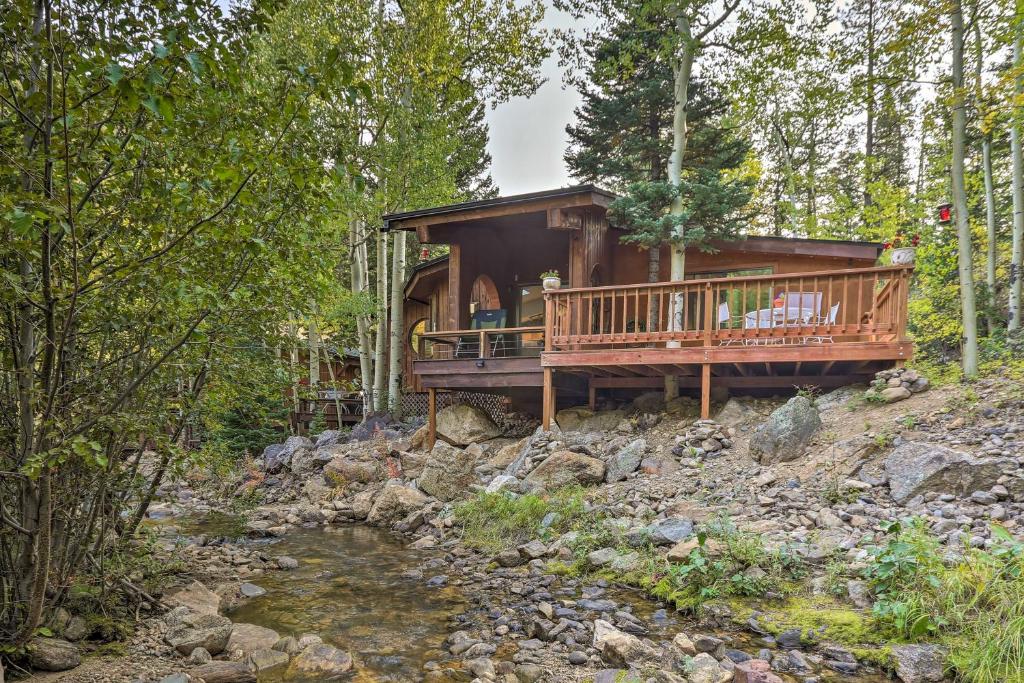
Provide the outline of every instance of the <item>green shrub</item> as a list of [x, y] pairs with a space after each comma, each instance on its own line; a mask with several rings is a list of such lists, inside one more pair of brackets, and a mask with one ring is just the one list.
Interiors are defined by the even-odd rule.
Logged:
[[997, 524], [992, 527], [997, 544], [991, 551], [965, 548], [958, 558], [947, 561], [943, 559], [943, 549], [919, 519], [905, 523], [893, 522], [887, 528], [888, 542], [871, 550], [869, 564], [864, 573], [878, 596], [873, 613], [880, 623], [892, 627], [903, 637], [912, 640], [937, 639], [950, 649], [950, 661], [962, 680], [972, 683], [1021, 683], [1024, 679], [1024, 545]]

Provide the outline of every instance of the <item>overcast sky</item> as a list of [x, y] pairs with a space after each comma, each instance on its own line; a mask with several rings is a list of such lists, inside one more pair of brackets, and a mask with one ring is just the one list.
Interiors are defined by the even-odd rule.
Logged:
[[[542, 73], [548, 80], [533, 97], [517, 98], [487, 112], [487, 120], [490, 126], [490, 141], [488, 149], [492, 157], [492, 176], [502, 195], [508, 195], [557, 188], [571, 183], [562, 158], [567, 145], [565, 127], [573, 118], [573, 111], [581, 100], [576, 90], [563, 88], [562, 71], [558, 65], [558, 54], [552, 54], [544, 63]], [[574, 24], [571, 17], [550, 7], [550, 2], [546, 0], [548, 7], [544, 21], [545, 28], [568, 28]]]

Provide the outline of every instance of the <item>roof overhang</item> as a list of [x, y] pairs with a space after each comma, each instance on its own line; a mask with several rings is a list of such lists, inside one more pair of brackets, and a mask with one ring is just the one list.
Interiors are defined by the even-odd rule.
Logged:
[[715, 249], [756, 253], [831, 257], [870, 261], [877, 260], [883, 249], [883, 244], [874, 242], [771, 236], [749, 236], [744, 239], [733, 241], [715, 241], [711, 243]]
[[580, 207], [595, 206], [606, 208], [617, 195], [590, 184], [565, 188], [468, 202], [399, 213], [387, 214], [382, 217], [384, 223], [383, 230], [412, 230], [429, 226], [457, 222], [472, 221], [511, 215]]

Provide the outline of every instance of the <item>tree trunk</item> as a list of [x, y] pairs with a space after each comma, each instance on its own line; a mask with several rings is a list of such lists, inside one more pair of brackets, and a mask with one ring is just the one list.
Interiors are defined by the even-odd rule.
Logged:
[[[370, 413], [373, 405], [372, 374], [372, 363], [369, 338], [369, 327], [367, 323], [366, 316], [361, 313], [356, 316], [356, 320], [360, 365], [360, 385], [362, 390], [363, 406], [364, 415]], [[364, 233], [361, 220], [355, 219], [350, 222], [350, 233], [351, 288], [354, 294], [361, 299], [365, 291], [366, 285], [366, 251]]]
[[962, 364], [965, 376], [974, 377], [978, 370], [978, 349], [976, 308], [972, 262], [972, 251], [964, 173], [964, 162], [966, 147], [966, 108], [964, 88], [964, 32], [962, 8], [960, 0], [953, 0], [951, 14], [953, 50], [952, 65], [953, 93], [952, 122], [952, 155], [951, 176], [958, 243], [960, 289], [964, 335]]
[[290, 320], [287, 326], [290, 346], [289, 351], [289, 378], [291, 383], [292, 397], [292, 410], [295, 417], [295, 432], [299, 433], [299, 423], [298, 419], [301, 405], [300, 398], [300, 386], [298, 366], [299, 356], [297, 339], [298, 335], [297, 325]]
[[374, 362], [374, 411], [379, 412], [384, 410], [386, 406], [385, 396], [387, 377], [387, 366], [385, 361], [388, 320], [387, 314], [388, 286], [388, 263], [387, 234], [378, 228], [377, 238], [376, 283], [376, 310], [377, 328], [375, 341]]
[[320, 346], [319, 339], [319, 335], [315, 319], [312, 315], [307, 315], [307, 327], [309, 386], [314, 391], [319, 383], [320, 367], [320, 357], [319, 352]]
[[[1008, 330], [1015, 331], [1021, 329], [1022, 307], [1022, 281], [1024, 262], [1024, 156], [1021, 143], [1021, 113], [1019, 108], [1013, 112], [1011, 126], [1013, 224], [1011, 258], [1009, 278], [1009, 303]], [[1017, 102], [1024, 96], [1024, 59], [1022, 55], [1024, 39], [1024, 0], [1016, 0], [1016, 20], [1013, 55], [1017, 76], [1014, 90]]]
[[388, 409], [397, 418], [401, 416], [402, 401], [401, 386], [402, 366], [405, 342], [403, 311], [404, 288], [406, 257], [406, 231], [396, 231], [393, 247], [393, 261], [392, 265], [390, 343], [388, 390]]
[[875, 51], [875, 0], [869, 0], [868, 5], [866, 85], [866, 105], [865, 151], [864, 204], [865, 209], [864, 224], [868, 225], [866, 209], [874, 203], [868, 186], [874, 181], [874, 130], [875, 108], [875, 88], [874, 77], [876, 56]]
[[[681, 11], [675, 23], [681, 42], [680, 51], [673, 63], [674, 84], [673, 147], [668, 161], [667, 176], [668, 182], [678, 188], [681, 182], [682, 162], [687, 143], [687, 121], [688, 89], [694, 56], [694, 48], [689, 20]], [[685, 227], [681, 225], [676, 228], [671, 245], [671, 281], [682, 281], [685, 276]], [[671, 331], [679, 331], [683, 329], [682, 313], [684, 308], [683, 293], [673, 296], [672, 314], [669, 322]], [[673, 375], [665, 375], [665, 400], [670, 401], [678, 396], [678, 378]], [[671, 206], [670, 215], [677, 216], [682, 215], [684, 210], [681, 196], [677, 195]], [[680, 348], [680, 341], [668, 341], [667, 348]]]
[[986, 320], [988, 335], [993, 335], [995, 330], [995, 320], [992, 313], [995, 307], [996, 297], [997, 225], [992, 169], [991, 152], [992, 135], [986, 128], [986, 106], [984, 100], [983, 77], [984, 49], [978, 0], [973, 0], [972, 5], [972, 19], [975, 47], [975, 98], [976, 114], [982, 126], [982, 161], [985, 196], [987, 236], [986, 281], [989, 299]]

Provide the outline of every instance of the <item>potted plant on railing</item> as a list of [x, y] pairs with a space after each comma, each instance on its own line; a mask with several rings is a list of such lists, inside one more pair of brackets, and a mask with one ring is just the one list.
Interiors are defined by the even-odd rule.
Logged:
[[559, 289], [561, 285], [561, 281], [559, 273], [557, 270], [551, 270], [541, 273], [542, 285], [545, 291], [555, 290]]
[[914, 263], [916, 259], [916, 249], [920, 240], [919, 234], [908, 235], [900, 230], [889, 242], [884, 243], [883, 248], [887, 250], [892, 249], [891, 260], [892, 265], [910, 265]]

